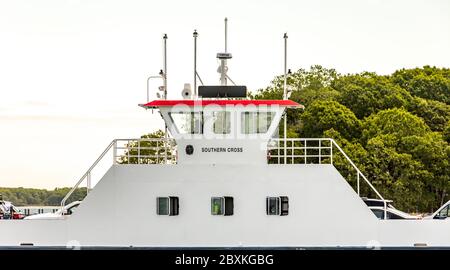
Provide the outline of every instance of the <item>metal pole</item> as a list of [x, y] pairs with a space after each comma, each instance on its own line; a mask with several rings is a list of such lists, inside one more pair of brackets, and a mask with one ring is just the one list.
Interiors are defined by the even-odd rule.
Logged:
[[[225, 58], [220, 58], [221, 65], [220, 70], [221, 71], [220, 82], [222, 86], [226, 86], [227, 84], [227, 59]], [[224, 19], [225, 25], [225, 53], [227, 53], [227, 23], [228, 19], [226, 18]]]
[[[288, 39], [287, 33], [284, 33], [284, 78], [283, 95], [283, 99], [286, 100], [287, 98], [287, 37]], [[284, 123], [284, 152], [285, 156], [284, 161], [285, 165], [287, 162], [286, 152], [287, 150], [286, 144], [287, 136], [287, 108], [285, 108]]]
[[150, 77], [148, 77], [147, 82], [147, 102], [151, 102], [149, 100], [149, 85]]
[[225, 19], [225, 53], [227, 53], [227, 23], [228, 19], [226, 17]]
[[331, 140], [329, 140], [330, 146], [330, 156], [331, 164], [333, 164], [333, 145]]
[[167, 99], [167, 37], [168, 39], [167, 34], [164, 34], [163, 38], [164, 44], [164, 72], [163, 76], [164, 82], [164, 99]]
[[117, 154], [117, 140], [114, 140], [113, 143], [113, 164], [116, 165], [117, 163], [117, 158], [116, 160]]
[[91, 188], [91, 172], [88, 172], [87, 177], [87, 192], [86, 192], [88, 195]]
[[284, 78], [283, 95], [283, 99], [287, 99], [287, 40], [288, 38], [287, 33], [284, 33], [284, 69]]
[[196, 70], [197, 62], [197, 39], [198, 35], [197, 30], [194, 30], [193, 36], [194, 38], [194, 84], [193, 82], [194, 88], [194, 94], [193, 92], [194, 99], [197, 95], [197, 68]]
[[360, 195], [360, 174], [358, 170], [357, 175], [357, 193], [359, 197]]
[[[164, 42], [164, 78], [164, 99], [168, 100], [167, 99], [167, 37], [168, 39], [167, 34], [164, 34], [163, 38]], [[165, 142], [167, 139], [167, 124], [165, 124], [165, 132], [164, 136]]]
[[287, 164], [287, 112], [285, 108], [284, 121], [284, 164]]

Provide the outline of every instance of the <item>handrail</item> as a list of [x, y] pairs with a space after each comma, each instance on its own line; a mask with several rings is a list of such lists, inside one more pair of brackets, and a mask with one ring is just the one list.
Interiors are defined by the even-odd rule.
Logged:
[[[165, 148], [164, 155], [164, 162], [167, 163], [169, 154], [167, 150], [167, 142], [174, 142], [174, 139], [158, 138], [139, 138], [137, 139], [115, 139], [111, 141], [111, 142], [101, 154], [83, 175], [79, 180], [65, 196], [62, 200], [60, 205], [61, 207], [61, 213], [63, 213], [65, 205], [67, 200], [85, 179], [87, 180], [87, 193], [89, 192], [91, 181], [91, 173], [92, 171], [111, 149], [113, 149], [113, 164], [118, 164], [117, 159], [123, 155], [118, 155], [118, 150], [128, 150], [125, 156], [129, 158], [132, 157], [138, 157], [138, 164], [140, 164], [140, 158], [155, 158], [159, 162], [161, 154], [160, 156], [158, 153], [151, 155], [145, 155], [141, 154], [141, 150], [156, 150], [158, 151]], [[156, 142], [158, 146], [154, 147], [146, 147], [140, 146], [141, 142]], [[133, 149], [137, 149], [137, 155], [131, 155], [129, 151]], [[118, 146], [117, 143], [120, 142], [126, 142], [126, 146]], [[137, 148], [129, 145], [133, 142], [138, 142]], [[176, 160], [176, 156], [170, 153], [171, 161]], [[164, 146], [159, 146], [159, 143], [164, 143]]]
[[[84, 180], [86, 177], [90, 182], [90, 176], [91, 172], [103, 158], [110, 149], [115, 145], [117, 140], [113, 140], [102, 153], [86, 172], [74, 186], [66, 195], [62, 200], [61, 203], [61, 213], [63, 214], [64, 209], [66, 201]], [[89, 186], [86, 191], [89, 192]]]
[[[278, 146], [271, 146], [269, 141], [268, 147], [269, 159], [273, 158], [277, 158], [279, 164], [282, 157], [285, 158], [285, 164], [287, 164], [286, 158], [289, 158], [294, 165], [295, 161], [295, 158], [299, 158], [304, 159], [304, 163], [307, 164], [308, 158], [318, 158], [318, 163], [322, 164], [322, 158], [329, 158], [330, 164], [333, 164], [333, 146], [336, 147], [343, 156], [356, 171], [357, 175], [357, 193], [360, 197], [360, 179], [361, 177], [383, 202], [384, 206], [384, 219], [387, 219], [387, 205], [386, 201], [383, 197], [347, 155], [340, 146], [336, 143], [334, 139], [328, 138], [279, 138], [270, 140], [278, 143]], [[318, 142], [318, 146], [308, 146], [307, 142], [314, 141]], [[314, 150], [318, 151], [318, 154], [308, 154], [308, 150]], [[322, 154], [322, 149], [326, 149], [329, 150], [329, 154]], [[274, 150], [278, 150], [276, 155], [270, 155], [270, 151]], [[303, 154], [295, 154], [295, 150], [303, 150]], [[321, 143], [324, 141], [329, 141], [329, 146], [325, 146]], [[295, 142], [303, 143], [303, 145], [295, 146]], [[284, 142], [283, 146], [279, 146], [279, 142]], [[288, 142], [292, 144], [289, 147], [287, 144]], [[283, 153], [279, 152], [284, 149]], [[289, 150], [291, 154], [288, 154]]]
[[347, 155], [343, 150], [334, 140], [330, 138], [330, 140], [333, 144], [343, 155], [352, 166], [357, 172], [357, 179], [358, 191], [357, 189], [358, 196], [360, 196], [359, 183], [359, 176], [362, 176], [363, 179], [376, 194], [383, 202], [384, 206], [384, 219], [387, 219], [387, 205], [386, 201], [383, 197], [370, 182], [366, 177], [358, 168]]

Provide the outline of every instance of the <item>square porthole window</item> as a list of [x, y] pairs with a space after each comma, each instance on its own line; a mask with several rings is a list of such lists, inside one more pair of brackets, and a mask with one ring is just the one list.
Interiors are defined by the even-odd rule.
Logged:
[[157, 197], [157, 215], [165, 215], [174, 216], [179, 214], [179, 198], [177, 197], [173, 197], [169, 196], [171, 197]]
[[269, 215], [273, 215], [284, 216], [288, 215], [289, 211], [289, 200], [287, 196], [282, 196], [278, 197], [266, 197], [266, 214]]
[[233, 197], [229, 197], [225, 196], [226, 197], [212, 197], [211, 200], [211, 214], [214, 215], [221, 215], [228, 216], [233, 215], [234, 210], [234, 206]]

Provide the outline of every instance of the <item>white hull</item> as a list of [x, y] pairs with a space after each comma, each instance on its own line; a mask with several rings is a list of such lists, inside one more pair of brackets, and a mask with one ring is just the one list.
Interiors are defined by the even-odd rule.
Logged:
[[[335, 168], [331, 164], [287, 165], [188, 165], [178, 164], [174, 165], [113, 165], [72, 216], [64, 220], [0, 220], [0, 246], [18, 246], [22, 244], [32, 244], [36, 246], [66, 246], [79, 245], [83, 246], [120, 247], [275, 247], [413, 247], [417, 244], [438, 247], [450, 247], [450, 220], [378, 220]], [[266, 196], [289, 196], [289, 216], [266, 216], [265, 201]], [[214, 196], [232, 196], [234, 200], [234, 216], [213, 216], [210, 212], [210, 199]], [[156, 200], [157, 196], [179, 196], [179, 216], [157, 216], [156, 211]]]

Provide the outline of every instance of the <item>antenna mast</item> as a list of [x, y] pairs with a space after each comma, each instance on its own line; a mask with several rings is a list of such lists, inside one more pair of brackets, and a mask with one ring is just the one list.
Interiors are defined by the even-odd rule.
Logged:
[[194, 85], [193, 83], [194, 87], [193, 97], [196, 98], [197, 96], [197, 60], [197, 40], [198, 34], [197, 30], [194, 30], [193, 36], [194, 38]]
[[220, 81], [222, 86], [226, 86], [227, 84], [227, 77], [228, 79], [227, 73], [228, 69], [227, 64], [227, 59], [231, 59], [232, 57], [231, 53], [228, 53], [227, 50], [227, 24], [228, 20], [226, 17], [224, 21], [225, 23], [225, 52], [223, 53], [217, 53], [217, 58], [221, 61], [221, 65], [219, 66], [218, 71], [221, 75], [220, 76]]
[[[284, 33], [284, 37], [283, 35], [284, 41], [284, 76], [283, 95], [283, 99], [286, 100], [287, 98], [287, 40], [288, 38], [287, 33]], [[287, 149], [287, 109], [286, 107], [284, 114], [284, 128], [283, 126], [284, 132], [284, 154], [285, 152], [284, 159], [284, 164], [288, 163], [287, 162], [287, 157], [286, 153]]]
[[167, 37], [168, 39], [167, 34], [164, 34], [163, 38], [164, 48], [164, 58], [163, 56], [164, 62], [164, 70], [162, 75], [164, 84], [164, 99], [167, 99]]
[[287, 98], [287, 40], [288, 38], [287, 33], [284, 33], [284, 69], [284, 78], [283, 95], [283, 99], [286, 100]]

